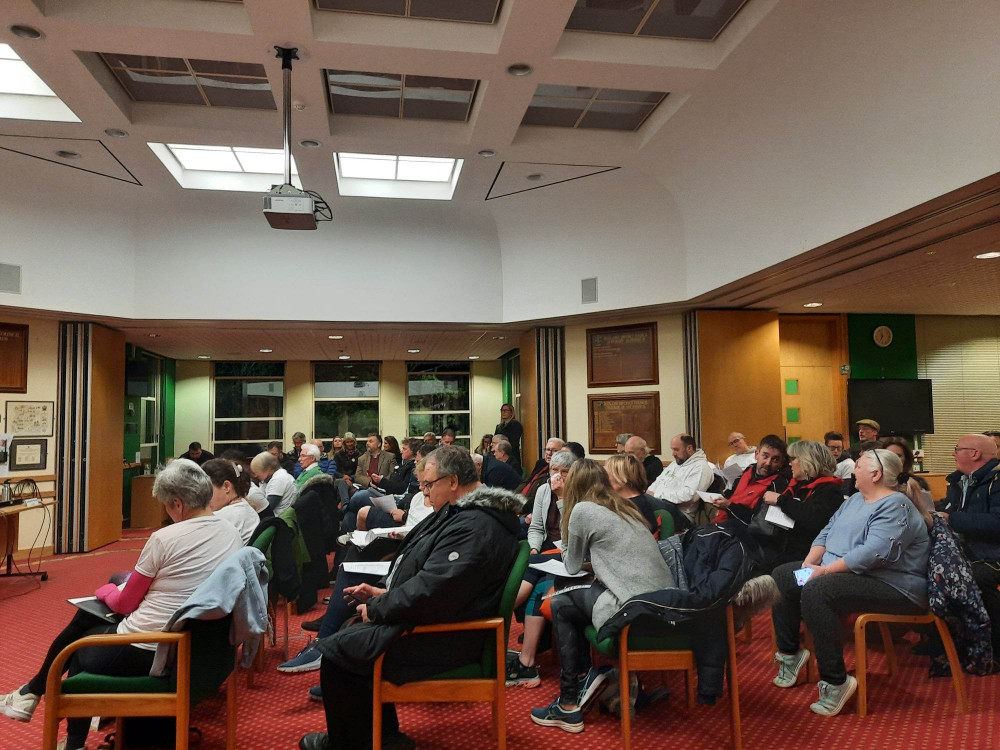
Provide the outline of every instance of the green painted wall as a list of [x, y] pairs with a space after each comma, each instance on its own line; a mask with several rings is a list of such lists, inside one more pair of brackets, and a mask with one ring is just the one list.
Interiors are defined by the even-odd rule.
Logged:
[[[851, 370], [850, 377], [857, 379], [914, 379], [918, 377], [915, 320], [914, 315], [864, 314], [849, 314], [847, 320], [849, 354]], [[893, 332], [893, 342], [886, 348], [877, 346], [872, 337], [875, 329], [881, 325], [887, 325]]]
[[175, 421], [176, 362], [172, 359], [164, 359], [161, 381], [161, 415], [160, 450], [161, 462], [168, 457], [176, 455], [174, 451]]

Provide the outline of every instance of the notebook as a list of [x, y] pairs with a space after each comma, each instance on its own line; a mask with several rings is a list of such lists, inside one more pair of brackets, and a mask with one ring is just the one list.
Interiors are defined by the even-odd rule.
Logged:
[[83, 597], [66, 599], [69, 603], [84, 611], [94, 615], [111, 623], [117, 623], [124, 619], [123, 616], [114, 612], [103, 602], [97, 599], [95, 595], [87, 597]]

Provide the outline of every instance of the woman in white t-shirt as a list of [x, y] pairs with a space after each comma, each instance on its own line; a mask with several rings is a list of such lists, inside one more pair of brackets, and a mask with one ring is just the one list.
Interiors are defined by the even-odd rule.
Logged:
[[[22, 687], [0, 697], [0, 712], [11, 718], [26, 722], [30, 720], [44, 692], [48, 671], [56, 656], [69, 644], [87, 635], [160, 631], [173, 614], [226, 557], [244, 545], [239, 533], [228, 521], [213, 514], [209, 506], [213, 493], [212, 484], [205, 472], [192, 461], [178, 458], [160, 472], [154, 483], [153, 494], [163, 505], [173, 524], [152, 532], [123, 588], [110, 583], [100, 587], [95, 593], [111, 610], [127, 617], [116, 625], [80, 609], [52, 643], [37, 674]], [[82, 648], [70, 658], [67, 667], [70, 676], [83, 671], [114, 676], [143, 676], [149, 673], [155, 652], [155, 644], [141, 643], [130, 645]], [[90, 722], [89, 718], [68, 719], [67, 750], [84, 749]]]
[[243, 469], [242, 465], [221, 458], [210, 460], [201, 466], [213, 484], [213, 495], [209, 505], [215, 515], [228, 521], [237, 529], [246, 545], [260, 521], [260, 517], [247, 501], [246, 496], [250, 488], [249, 472]]

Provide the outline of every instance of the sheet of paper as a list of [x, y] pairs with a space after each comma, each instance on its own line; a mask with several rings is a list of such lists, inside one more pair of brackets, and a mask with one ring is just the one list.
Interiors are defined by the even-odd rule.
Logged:
[[722, 499], [724, 495], [717, 493], [713, 493], [698, 491], [697, 494], [698, 497], [705, 502], [710, 504], [714, 504], [716, 500]]
[[574, 578], [587, 576], [591, 574], [585, 571], [574, 574], [569, 574], [563, 562], [554, 559], [539, 563], [531, 564], [529, 567], [542, 571], [548, 574], [564, 577]]
[[396, 535], [401, 536], [405, 536], [412, 527], [390, 527], [386, 528], [377, 528], [370, 531], [376, 537], [391, 537]]
[[355, 547], [362, 548], [368, 545], [375, 537], [371, 532], [356, 530], [351, 532], [350, 541]]
[[383, 576], [388, 574], [391, 565], [391, 561], [385, 561], [383, 562], [346, 562], [342, 564], [343, 571], [348, 572]]
[[373, 506], [387, 513], [397, 509], [394, 495], [386, 495], [384, 496], [380, 496], [370, 497]]
[[72, 604], [76, 605], [77, 603], [89, 601], [96, 601], [97, 597], [95, 596], [88, 596], [84, 597], [70, 598], [66, 600]]
[[782, 511], [777, 505], [772, 506], [768, 506], [765, 516], [765, 520], [782, 527], [790, 529], [794, 527], [795, 521]]
[[563, 550], [563, 545], [562, 541], [557, 541], [552, 542], [555, 547], [555, 548], [561, 551]]
[[743, 472], [739, 465], [734, 463], [721, 470], [729, 485], [733, 484], [740, 476]]

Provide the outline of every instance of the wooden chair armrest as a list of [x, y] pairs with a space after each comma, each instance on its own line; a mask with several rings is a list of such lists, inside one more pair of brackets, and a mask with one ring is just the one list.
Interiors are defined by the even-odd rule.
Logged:
[[478, 620], [417, 626], [407, 634], [435, 633], [499, 629], [504, 626], [504, 620], [501, 618], [491, 618]]

